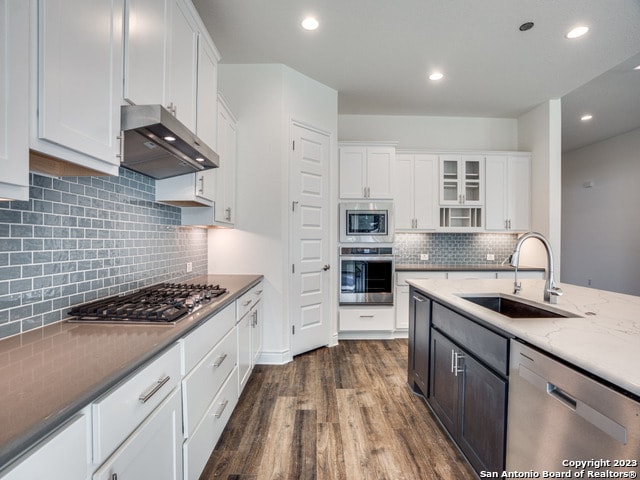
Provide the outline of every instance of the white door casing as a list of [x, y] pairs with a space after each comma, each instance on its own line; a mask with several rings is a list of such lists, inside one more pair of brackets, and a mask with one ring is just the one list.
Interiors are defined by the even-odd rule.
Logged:
[[291, 351], [293, 356], [329, 344], [330, 308], [330, 272], [329, 268], [330, 248], [330, 205], [329, 184], [331, 143], [329, 134], [292, 122], [292, 147], [290, 193], [291, 207], [291, 314]]

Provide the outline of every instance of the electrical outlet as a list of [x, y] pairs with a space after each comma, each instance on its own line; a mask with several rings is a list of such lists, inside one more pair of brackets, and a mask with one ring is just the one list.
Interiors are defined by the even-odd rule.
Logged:
[[193, 267], [192, 262], [187, 262], [186, 267], [186, 273], [188, 273], [192, 272]]
[[486, 254], [486, 260], [489, 261], [495, 261], [495, 255], [491, 253], [487, 253], [489, 254]]
[[423, 261], [428, 261], [429, 259], [429, 254], [427, 253], [424, 253], [420, 254], [420, 260]]

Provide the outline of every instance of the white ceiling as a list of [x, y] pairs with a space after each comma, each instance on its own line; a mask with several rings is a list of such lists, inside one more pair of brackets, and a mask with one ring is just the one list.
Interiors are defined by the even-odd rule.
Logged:
[[[459, 116], [515, 118], [548, 99], [559, 98], [576, 91], [563, 100], [563, 124], [570, 121], [574, 112], [593, 111], [594, 119], [589, 128], [594, 131], [600, 126], [612, 127], [613, 113], [601, 120], [594, 107], [582, 105], [590, 100], [605, 100], [612, 87], [639, 127], [640, 72], [611, 71], [619, 80], [625, 76], [624, 87], [620, 81], [609, 88], [596, 79], [597, 95], [590, 94], [584, 84], [617, 66], [640, 51], [640, 0], [259, 0], [193, 0], [222, 56], [222, 63], [282, 63], [338, 91], [339, 114]], [[573, 127], [567, 126], [572, 148], [594, 141]], [[576, 24], [587, 24], [591, 31], [581, 39], [568, 40], [563, 36]], [[303, 31], [299, 23], [306, 14], [313, 14], [320, 20], [320, 28], [314, 32]], [[435, 83], [427, 80], [427, 74], [436, 69], [445, 73], [445, 79]], [[533, 29], [522, 33], [518, 27], [527, 20], [536, 23]], [[622, 90], [630, 85], [636, 86], [632, 103]]]

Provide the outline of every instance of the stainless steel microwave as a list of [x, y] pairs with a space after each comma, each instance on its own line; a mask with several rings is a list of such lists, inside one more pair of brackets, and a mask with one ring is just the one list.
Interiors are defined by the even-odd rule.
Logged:
[[353, 243], [386, 243], [391, 244], [394, 240], [394, 227], [393, 202], [378, 201], [376, 202], [346, 202], [340, 203], [339, 209], [340, 227], [340, 243], [346, 244]]

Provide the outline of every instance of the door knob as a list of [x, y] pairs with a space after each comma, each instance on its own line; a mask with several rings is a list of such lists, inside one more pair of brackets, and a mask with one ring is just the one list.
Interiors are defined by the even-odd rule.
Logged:
[[326, 264], [327, 265], [324, 265], [322, 269], [324, 270], [322, 271], [326, 271], [330, 269], [330, 265]]

